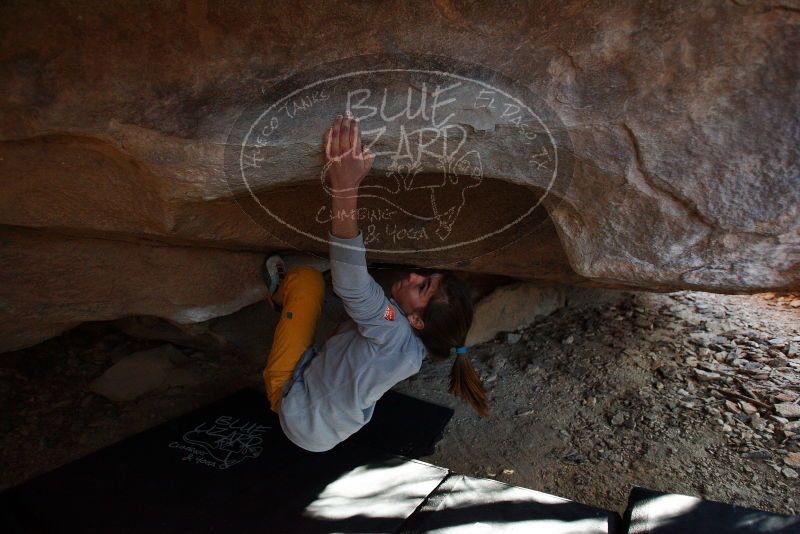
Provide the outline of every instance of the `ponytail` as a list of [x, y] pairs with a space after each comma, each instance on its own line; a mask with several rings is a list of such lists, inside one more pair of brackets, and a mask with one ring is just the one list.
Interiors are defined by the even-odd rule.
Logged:
[[432, 296], [423, 314], [424, 325], [421, 331], [416, 332], [423, 342], [433, 359], [442, 361], [450, 358], [452, 347], [458, 347], [464, 350], [458, 350], [451, 369], [449, 391], [469, 404], [482, 416], [488, 415], [488, 400], [482, 383], [466, 354], [463, 346], [472, 323], [474, 311], [470, 291], [466, 283], [453, 273], [438, 271], [443, 274], [437, 293]]
[[485, 390], [479, 377], [475, 371], [468, 357], [463, 354], [457, 354], [451, 370], [449, 392], [467, 402], [476, 410], [479, 415], [484, 417], [488, 415], [488, 403]]

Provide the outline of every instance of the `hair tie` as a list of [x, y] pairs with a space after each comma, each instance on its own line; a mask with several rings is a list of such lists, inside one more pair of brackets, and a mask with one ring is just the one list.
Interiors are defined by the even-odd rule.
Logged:
[[460, 346], [455, 348], [456, 353], [459, 354], [467, 353], [467, 347], [465, 346]]

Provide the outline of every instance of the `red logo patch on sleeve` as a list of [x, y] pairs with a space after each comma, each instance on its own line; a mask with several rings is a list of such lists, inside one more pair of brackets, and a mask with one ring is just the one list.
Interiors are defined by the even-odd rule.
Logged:
[[391, 306], [387, 306], [386, 310], [385, 310], [383, 318], [386, 320], [393, 321], [395, 316], [393, 308]]

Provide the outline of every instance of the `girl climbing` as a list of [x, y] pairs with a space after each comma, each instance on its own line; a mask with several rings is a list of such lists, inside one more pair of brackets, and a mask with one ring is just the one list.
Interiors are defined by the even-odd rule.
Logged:
[[[473, 309], [469, 290], [463, 281], [446, 271], [416, 270], [393, 284], [388, 298], [379, 284], [368, 274], [363, 237], [355, 218], [337, 217], [332, 219], [329, 235], [331, 276], [334, 293], [341, 298], [349, 319], [318, 349], [311, 345], [324, 298], [324, 282], [320, 271], [305, 265], [286, 272], [286, 265], [278, 255], [272, 255], [265, 263], [264, 276], [270, 292], [269, 302], [281, 315], [263, 376], [272, 410], [278, 413], [283, 431], [292, 442], [308, 451], [327, 451], [356, 432], [371, 419], [374, 407], [379, 398], [395, 384], [417, 373], [427, 352], [435, 359], [447, 359], [454, 347], [456, 353], [451, 371], [450, 392], [464, 399], [482, 415], [489, 413], [484, 389], [466, 354], [465, 340], [473, 318]], [[332, 213], [356, 213], [359, 185], [371, 167], [374, 156], [368, 149], [362, 150], [359, 123], [348, 114], [346, 118], [339, 115], [324, 137], [326, 163], [332, 201]]]

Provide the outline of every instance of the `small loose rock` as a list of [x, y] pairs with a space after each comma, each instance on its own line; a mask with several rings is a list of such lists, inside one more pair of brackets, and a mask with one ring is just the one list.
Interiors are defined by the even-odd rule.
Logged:
[[788, 402], [784, 403], [776, 404], [775, 407], [776, 412], [781, 416], [787, 418], [800, 418], [800, 405]]
[[800, 452], [792, 452], [787, 455], [784, 459], [785, 464], [792, 468], [800, 468]]
[[514, 344], [518, 343], [521, 339], [522, 337], [520, 334], [511, 332], [507, 332], [505, 335], [505, 342], [509, 344]]

